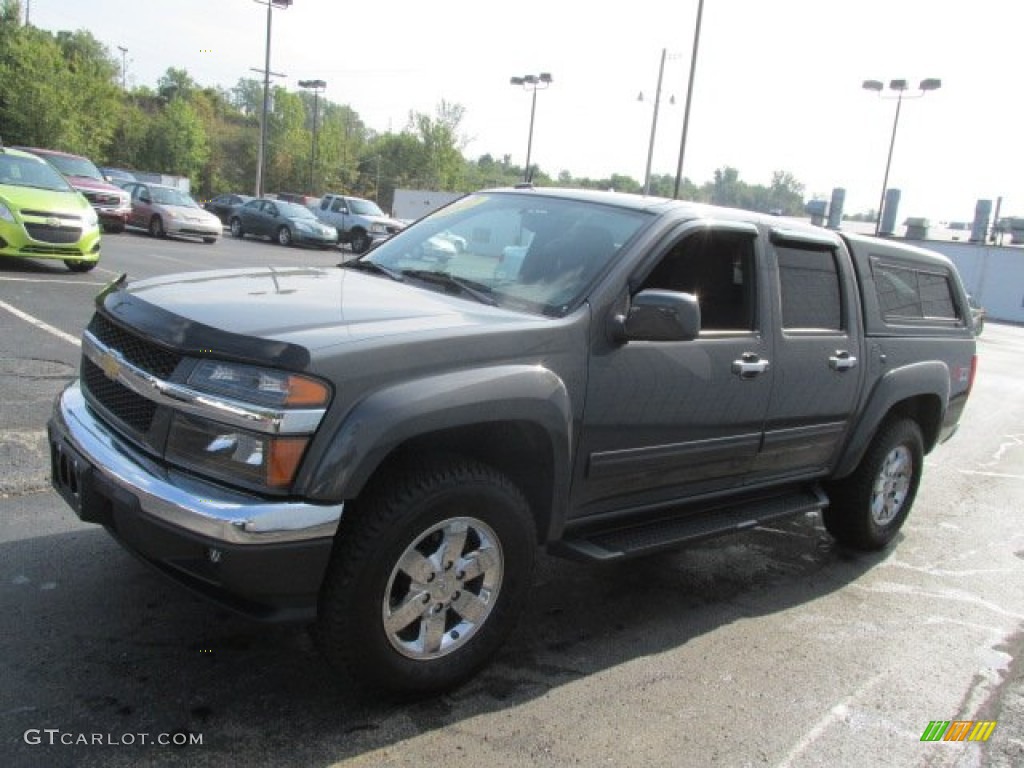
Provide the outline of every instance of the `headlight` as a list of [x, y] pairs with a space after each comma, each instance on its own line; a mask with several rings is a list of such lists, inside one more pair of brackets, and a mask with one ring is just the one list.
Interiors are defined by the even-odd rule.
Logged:
[[211, 401], [220, 396], [237, 411], [244, 411], [248, 403], [257, 411], [271, 411], [283, 416], [298, 415], [305, 417], [304, 426], [289, 426], [286, 418], [280, 431], [249, 429], [215, 420], [216, 414], [207, 419], [201, 415], [176, 413], [172, 419], [165, 455], [169, 461], [230, 483], [258, 489], [284, 491], [291, 485], [307, 446], [330, 398], [331, 391], [327, 385], [311, 377], [248, 365], [203, 359], [196, 365], [188, 379], [189, 388], [209, 395]]
[[16, 221], [10, 209], [4, 204], [0, 201], [0, 219], [13, 223]]
[[99, 223], [99, 218], [95, 210], [90, 206], [83, 217], [85, 227], [91, 227], [95, 226]]
[[277, 407], [313, 407], [326, 405], [330, 397], [330, 390], [325, 384], [313, 378], [287, 372], [247, 365], [210, 360], [203, 360], [195, 368], [188, 379], [189, 385], [206, 392], [221, 394], [238, 400]]

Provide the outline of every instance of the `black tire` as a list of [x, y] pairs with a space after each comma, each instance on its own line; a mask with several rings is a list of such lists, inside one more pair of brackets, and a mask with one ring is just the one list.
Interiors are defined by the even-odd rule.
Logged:
[[240, 219], [236, 217], [231, 219], [229, 224], [231, 235], [236, 238], [243, 238], [245, 233], [244, 233]]
[[204, 237], [202, 239], [205, 244], [213, 244], [217, 242], [217, 238], [215, 237]]
[[163, 225], [162, 220], [159, 216], [154, 215], [150, 220], [148, 229], [150, 236], [162, 238], [167, 236]]
[[116, 234], [123, 233], [125, 230], [125, 225], [119, 222], [117, 223], [103, 223], [102, 228], [103, 232], [107, 233]]
[[370, 243], [370, 239], [366, 232], [360, 229], [356, 229], [351, 234], [350, 245], [353, 252], [357, 254], [361, 254], [368, 250]]
[[72, 272], [79, 273], [83, 273], [88, 272], [95, 268], [97, 262], [93, 261], [81, 261], [65, 260], [64, 262], [66, 267]]
[[854, 472], [848, 478], [828, 484], [827, 491], [832, 503], [821, 513], [825, 527], [840, 543], [853, 549], [872, 551], [884, 548], [893, 538], [905, 522], [917, 493], [923, 466], [923, 438], [918, 424], [908, 418], [883, 424]]
[[[314, 634], [323, 653], [335, 667], [345, 670], [368, 689], [407, 694], [436, 693], [457, 686], [475, 673], [496, 652], [516, 622], [530, 590], [537, 536], [527, 502], [517, 487], [495, 469], [468, 459], [450, 455], [391, 472], [373, 487], [342, 523], [320, 597], [318, 621]], [[390, 627], [385, 617], [395, 619]]]
[[278, 229], [276, 237], [278, 244], [285, 246], [290, 246], [292, 243], [292, 234], [289, 228], [285, 226], [283, 226]]

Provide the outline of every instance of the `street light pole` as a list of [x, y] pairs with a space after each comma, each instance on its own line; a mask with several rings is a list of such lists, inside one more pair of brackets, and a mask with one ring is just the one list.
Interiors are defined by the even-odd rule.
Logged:
[[[875, 236], [879, 234], [881, 226], [883, 209], [890, 171], [902, 102], [908, 89], [907, 80], [891, 80], [889, 84], [890, 89], [897, 92], [897, 102], [879, 204], [876, 214]], [[930, 78], [921, 81], [917, 93], [906, 95], [906, 98], [918, 98], [924, 96], [928, 91], [935, 90], [941, 87], [941, 80]], [[884, 87], [882, 81], [872, 80], [863, 81], [862, 87], [867, 90], [875, 91], [881, 98]]]
[[510, 84], [521, 86], [526, 90], [532, 91], [532, 99], [526, 161], [526, 166], [524, 172], [524, 182], [529, 182], [531, 177], [530, 167], [532, 152], [532, 140], [534, 124], [536, 103], [536, 94], [539, 89], [546, 89], [553, 81], [550, 73], [541, 73], [537, 75], [529, 75], [521, 77], [510, 77]]
[[697, 60], [702, 19], [703, 0], [699, 0], [689, 75], [683, 126], [682, 130], [673, 198], [678, 200], [682, 176], [687, 139], [690, 113]]
[[125, 46], [117, 46], [121, 52], [122, 56], [122, 90], [126, 92], [126, 57], [128, 50]]
[[314, 105], [310, 171], [309, 191], [310, 195], [315, 195], [314, 176], [314, 171], [317, 146], [318, 95], [320, 91], [326, 87], [326, 81], [319, 79], [313, 80], [300, 80], [298, 85], [303, 88], [312, 89], [314, 94]]
[[272, 12], [274, 7], [286, 9], [292, 4], [293, 0], [253, 0], [256, 2], [267, 6], [265, 59], [262, 110], [262, 115], [260, 125], [260, 141], [257, 159], [255, 195], [261, 198], [263, 191], [264, 160], [266, 151], [267, 124], [269, 105], [269, 93], [271, 70], [270, 71]]

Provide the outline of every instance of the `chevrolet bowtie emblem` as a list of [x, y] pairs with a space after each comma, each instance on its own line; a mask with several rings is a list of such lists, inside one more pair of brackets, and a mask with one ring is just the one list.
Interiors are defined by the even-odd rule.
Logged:
[[53, 227], [58, 227], [61, 223], [59, 218], [53, 217], [47, 217], [45, 221], [47, 225]]
[[108, 379], [116, 381], [121, 368], [121, 363], [115, 356], [109, 353], [102, 353], [99, 361], [100, 367]]

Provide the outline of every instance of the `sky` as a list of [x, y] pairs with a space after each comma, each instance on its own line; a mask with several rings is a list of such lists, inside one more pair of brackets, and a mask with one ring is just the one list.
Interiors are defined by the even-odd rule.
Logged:
[[[716, 168], [734, 166], [744, 182], [769, 185], [774, 170], [788, 171], [805, 185], [805, 195], [828, 198], [835, 187], [845, 188], [847, 214], [878, 207], [897, 102], [861, 88], [863, 80], [942, 80], [942, 88], [902, 102], [888, 184], [903, 191], [898, 218], [922, 216], [933, 221], [971, 221], [977, 200], [1003, 198], [1001, 215], [1024, 216], [1024, 154], [1017, 117], [1024, 45], [1024, 2], [1008, 0], [704, 0], [683, 173], [699, 184], [711, 179]], [[288, 10], [273, 10], [271, 70], [285, 75], [274, 82], [296, 91], [301, 79], [325, 79], [325, 98], [351, 107], [375, 131], [403, 130], [411, 110], [432, 114], [442, 100], [464, 106], [465, 155], [472, 160], [486, 153], [525, 165], [532, 95], [509, 83], [509, 77], [551, 72], [553, 84], [537, 94], [532, 161], [554, 178], [563, 169], [578, 177], [603, 178], [617, 172], [644, 180], [661, 50], [667, 50], [652, 172], [676, 174], [699, 0], [637, 0], [616, 4], [577, 0], [456, 0], [364, 2], [296, 0]], [[241, 77], [262, 78], [266, 44], [267, 8], [253, 0], [30, 0], [31, 24], [49, 30], [88, 29], [119, 58], [126, 47], [128, 84], [153, 86], [168, 67], [185, 68], [200, 85], [233, 87]]]

